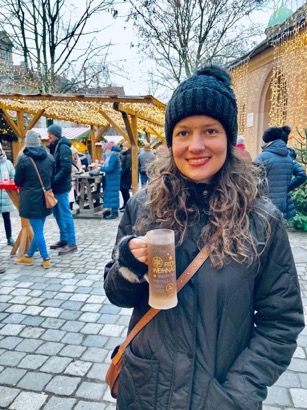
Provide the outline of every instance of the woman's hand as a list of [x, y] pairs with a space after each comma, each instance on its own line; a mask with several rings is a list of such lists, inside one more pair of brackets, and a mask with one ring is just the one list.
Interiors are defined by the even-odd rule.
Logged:
[[129, 242], [129, 248], [135, 258], [142, 262], [146, 264], [148, 264], [148, 253], [147, 244], [145, 240], [145, 237], [139, 236], [141, 237], [131, 239]]

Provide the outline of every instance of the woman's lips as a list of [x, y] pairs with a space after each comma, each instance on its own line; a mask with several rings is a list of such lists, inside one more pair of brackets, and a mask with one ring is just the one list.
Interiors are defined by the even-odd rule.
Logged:
[[210, 159], [210, 157], [202, 157], [200, 158], [188, 158], [187, 161], [188, 162], [190, 166], [196, 167], [205, 165]]

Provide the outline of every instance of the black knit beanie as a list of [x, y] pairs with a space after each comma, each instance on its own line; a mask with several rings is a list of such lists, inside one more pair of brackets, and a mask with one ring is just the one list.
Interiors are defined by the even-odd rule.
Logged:
[[288, 126], [283, 126], [281, 127], [271, 127], [265, 130], [262, 138], [265, 143], [268, 143], [276, 140], [281, 139], [287, 144], [289, 135], [292, 129]]
[[237, 131], [237, 107], [236, 98], [231, 86], [231, 78], [227, 71], [218, 66], [210, 65], [200, 69], [193, 75], [183, 82], [175, 89], [166, 109], [165, 127], [166, 141], [169, 148], [172, 144], [172, 136], [173, 130], [176, 124], [183, 119], [191, 116], [204, 115], [211, 117], [219, 121], [223, 126], [226, 132], [228, 140], [232, 145], [236, 145]]

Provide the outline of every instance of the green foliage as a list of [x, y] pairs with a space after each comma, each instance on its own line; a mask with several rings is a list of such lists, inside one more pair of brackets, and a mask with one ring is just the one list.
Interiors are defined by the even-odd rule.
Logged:
[[293, 225], [294, 228], [301, 230], [307, 231], [307, 184], [304, 184], [291, 193], [291, 194], [297, 213], [293, 218], [291, 218], [289, 222]]
[[296, 148], [297, 156], [296, 160], [303, 166], [306, 171], [307, 167], [307, 128], [302, 129], [304, 130], [301, 133], [297, 127], [298, 137], [294, 138], [296, 142]]

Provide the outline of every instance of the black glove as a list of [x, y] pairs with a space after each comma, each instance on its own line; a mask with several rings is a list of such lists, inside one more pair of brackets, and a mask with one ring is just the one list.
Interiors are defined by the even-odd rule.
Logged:
[[118, 257], [118, 261], [120, 265], [127, 268], [135, 274], [139, 279], [143, 279], [144, 274], [146, 274], [148, 270], [148, 266], [144, 263], [135, 258], [131, 251], [129, 247], [129, 241], [138, 237], [135, 235], [125, 236], [119, 243], [118, 246], [118, 250], [119, 254]]

